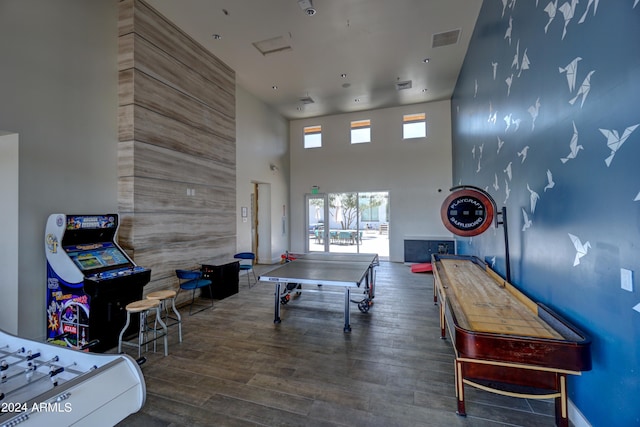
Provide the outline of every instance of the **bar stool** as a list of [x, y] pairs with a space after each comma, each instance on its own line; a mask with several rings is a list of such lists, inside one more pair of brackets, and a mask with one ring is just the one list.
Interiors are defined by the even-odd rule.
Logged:
[[[118, 345], [118, 353], [122, 353], [122, 346], [138, 347], [138, 357], [140, 357], [142, 345], [147, 346], [149, 342], [154, 342], [154, 352], [156, 340], [162, 337], [164, 340], [164, 355], [167, 356], [168, 352], [167, 328], [161, 317], [160, 308], [160, 301], [156, 299], [146, 299], [128, 303], [125, 308], [127, 312], [126, 322], [119, 336]], [[139, 327], [137, 343], [127, 341], [123, 341], [123, 337], [130, 324], [131, 318], [131, 314], [139, 313]], [[148, 314], [155, 310], [157, 324], [155, 324], [153, 328], [149, 327], [148, 322]], [[146, 335], [150, 332], [153, 332], [153, 338], [147, 339]], [[156, 328], [158, 323], [161, 327], [161, 331]]]
[[[178, 325], [179, 335], [179, 342], [182, 342], [182, 323], [181, 316], [176, 307], [175, 304], [176, 291], [170, 290], [160, 290], [149, 293], [146, 297], [148, 299], [160, 301], [160, 309], [164, 314], [164, 322], [167, 327]], [[170, 299], [172, 310], [176, 317], [170, 317], [167, 303]], [[169, 319], [174, 322], [169, 323]]]

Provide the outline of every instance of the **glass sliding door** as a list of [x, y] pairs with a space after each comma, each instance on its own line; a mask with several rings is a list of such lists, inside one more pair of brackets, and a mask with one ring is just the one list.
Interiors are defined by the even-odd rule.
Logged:
[[388, 192], [352, 192], [348, 193], [306, 194], [306, 221], [305, 225], [306, 233], [305, 252], [364, 253], [377, 253], [381, 259], [388, 259], [389, 253], [389, 225], [390, 209]]
[[331, 193], [328, 195], [330, 216], [329, 229], [329, 240], [330, 244], [329, 249], [330, 252], [348, 253], [358, 253], [358, 247], [357, 238], [359, 217], [358, 212], [358, 193]]
[[308, 194], [306, 197], [306, 246], [306, 252], [316, 252], [318, 251], [325, 252], [329, 251], [328, 231], [325, 226], [326, 220], [329, 216], [329, 209], [328, 196], [325, 194]]
[[382, 258], [388, 258], [389, 254], [389, 196], [388, 192], [363, 192], [358, 194], [359, 226], [358, 230], [359, 252], [364, 253], [377, 253]]

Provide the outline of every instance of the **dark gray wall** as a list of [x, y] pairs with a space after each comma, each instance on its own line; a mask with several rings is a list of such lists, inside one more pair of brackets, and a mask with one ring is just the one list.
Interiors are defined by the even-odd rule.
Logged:
[[[592, 336], [593, 370], [570, 380], [570, 398], [592, 425], [640, 425], [640, 407], [631, 403], [640, 393], [638, 369], [640, 358], [640, 288], [629, 291], [621, 289], [621, 268], [640, 272], [639, 246], [640, 242], [640, 135], [638, 103], [640, 96], [640, 7], [637, 0], [558, 2], [554, 19], [550, 1], [491, 1], [484, 2], [452, 102], [454, 182], [485, 188], [508, 212], [512, 281], [534, 299], [548, 304]], [[482, 256], [504, 275], [505, 261], [502, 229], [491, 229], [479, 237], [459, 239], [458, 251]], [[578, 259], [572, 236], [588, 247], [585, 255]], [[532, 224], [525, 227], [525, 214]], [[555, 185], [550, 187], [548, 173]]]

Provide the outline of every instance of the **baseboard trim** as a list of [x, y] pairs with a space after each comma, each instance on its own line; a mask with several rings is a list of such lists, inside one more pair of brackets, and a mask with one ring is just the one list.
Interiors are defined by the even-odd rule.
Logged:
[[568, 402], [568, 410], [569, 420], [573, 423], [574, 427], [592, 427], [591, 425], [577, 407], [573, 403], [570, 399]]

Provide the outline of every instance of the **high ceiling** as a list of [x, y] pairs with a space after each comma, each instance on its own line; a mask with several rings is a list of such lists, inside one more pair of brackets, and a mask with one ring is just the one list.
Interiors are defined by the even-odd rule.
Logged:
[[[310, 0], [145, 0], [152, 6], [233, 69], [239, 85], [289, 119], [303, 118], [449, 99], [453, 91], [481, 5], [483, 0], [311, 0], [315, 15], [307, 14]], [[460, 30], [457, 40], [455, 30]], [[445, 44], [437, 48], [433, 44]]]

